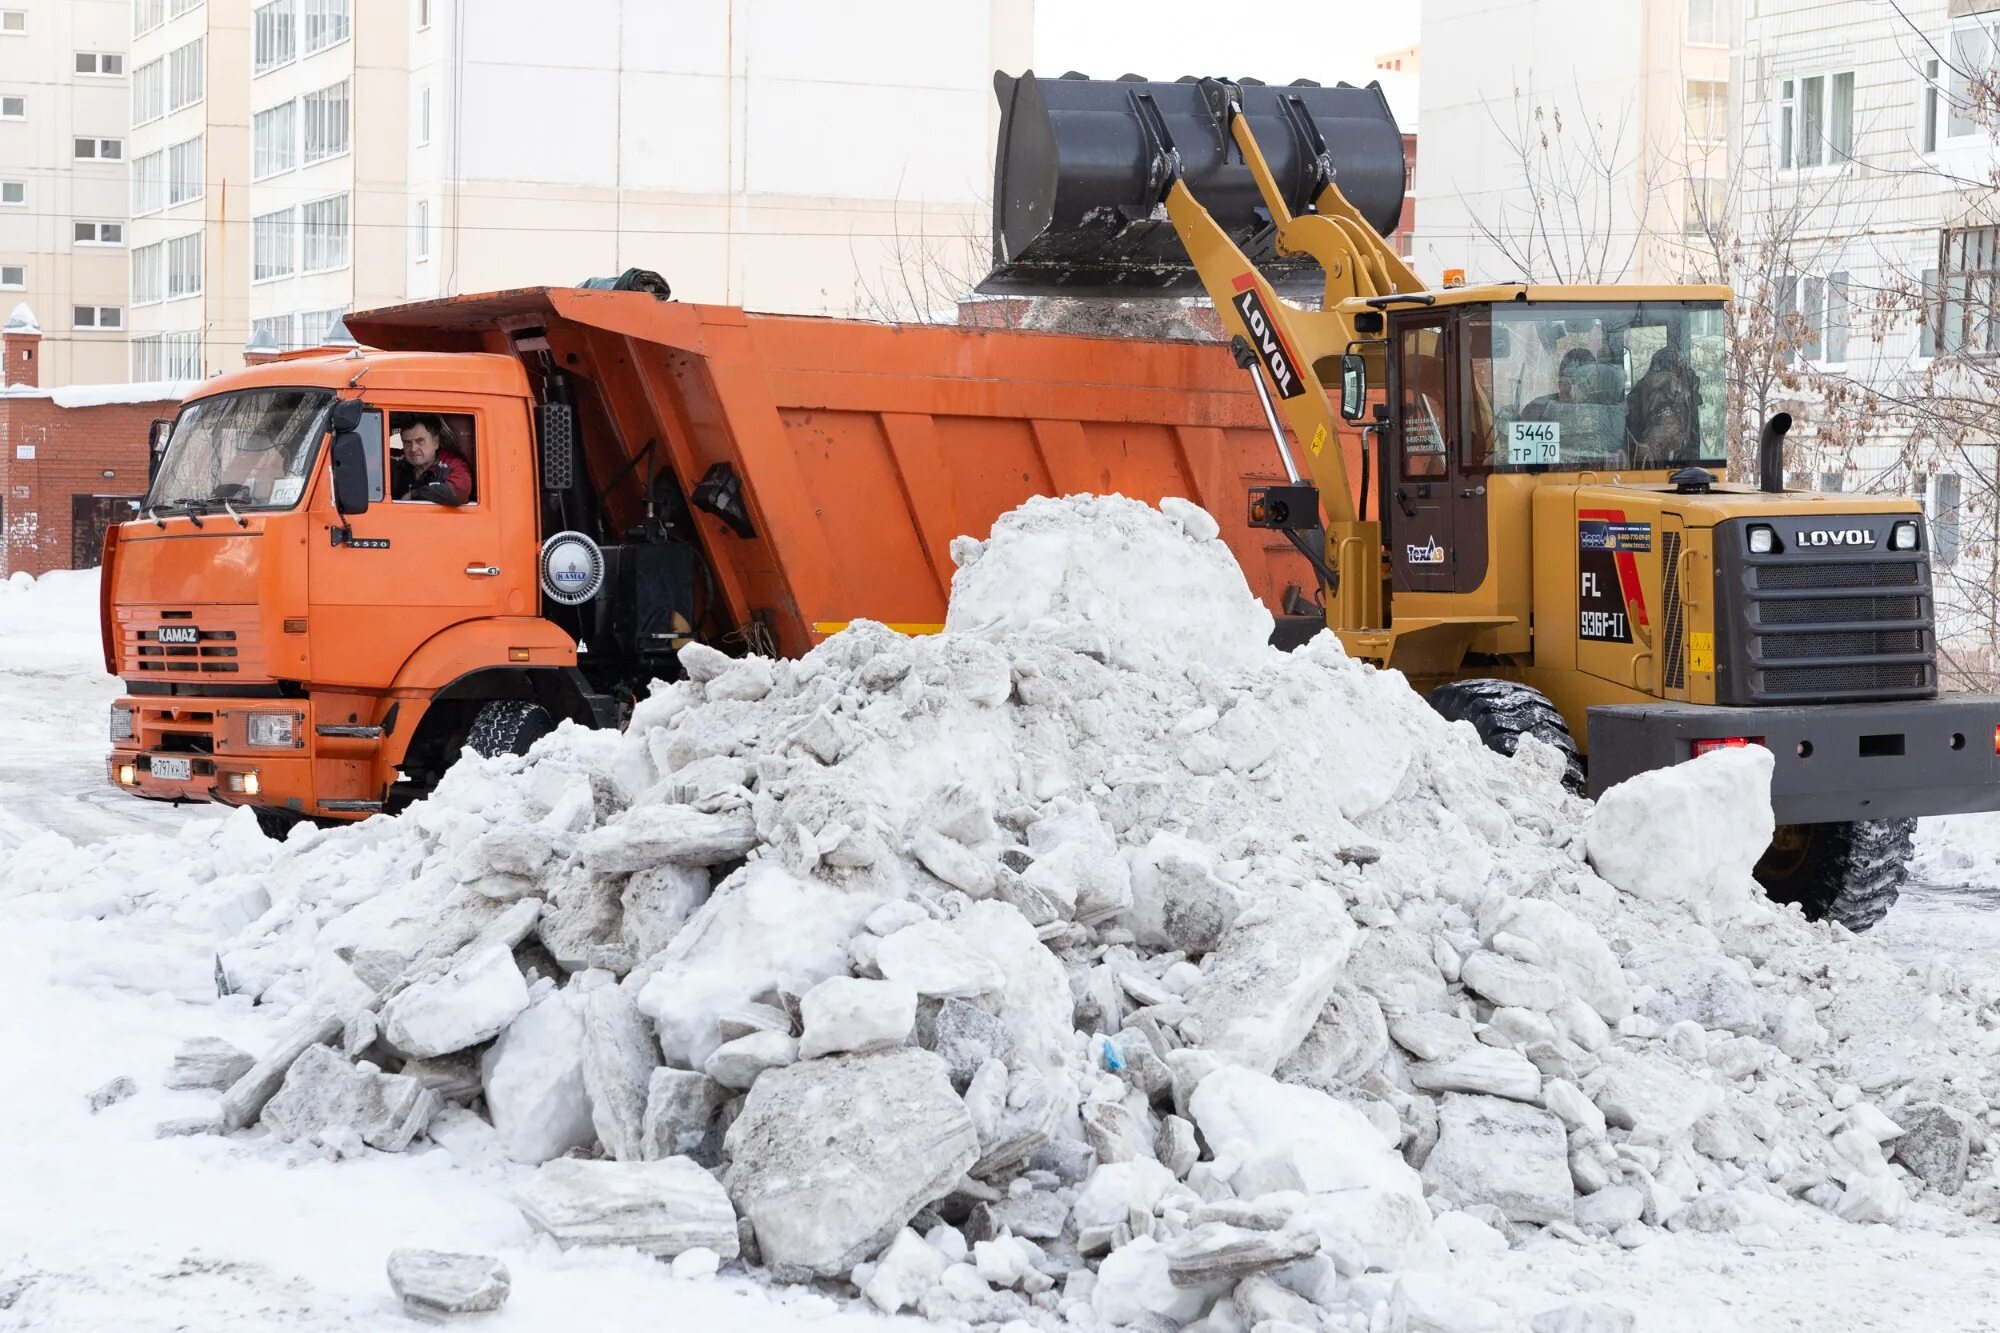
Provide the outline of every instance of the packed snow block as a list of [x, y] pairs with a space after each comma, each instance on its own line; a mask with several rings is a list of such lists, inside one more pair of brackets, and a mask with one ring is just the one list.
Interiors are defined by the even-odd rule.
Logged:
[[1939, 1104], [1914, 1105], [1902, 1114], [1903, 1134], [1895, 1143], [1893, 1157], [1932, 1190], [1944, 1195], [1956, 1195], [1965, 1183], [1970, 1145], [1970, 1128], [1963, 1114]]
[[1769, 798], [1774, 756], [1761, 746], [1716, 750], [1690, 761], [1642, 773], [1606, 791], [1585, 820], [1585, 838], [1589, 862], [1605, 880], [1635, 897], [1733, 916], [1758, 898], [1751, 872], [1770, 842], [1775, 823]]
[[1726, 1031], [1747, 1036], [1765, 1036], [1767, 1024], [1755, 985], [1743, 964], [1729, 957], [1665, 942], [1632, 949], [1627, 956], [1627, 967], [1633, 977], [1653, 990], [1643, 1012], [1664, 1028], [1690, 1021], [1709, 1031]]
[[1628, 1130], [1643, 1128], [1671, 1142], [1689, 1134], [1696, 1122], [1721, 1107], [1721, 1090], [1700, 1074], [1677, 1065], [1663, 1056], [1623, 1050], [1607, 1053], [1608, 1071], [1594, 1098], [1610, 1126]]
[[574, 992], [559, 992], [546, 996], [514, 1021], [482, 1056], [481, 1075], [490, 1118], [504, 1152], [515, 1161], [536, 1165], [596, 1142], [596, 1130], [583, 1070], [585, 1047], [584, 997]]
[[723, 1188], [710, 1173], [683, 1156], [650, 1162], [624, 1162], [562, 1158], [544, 1163], [516, 1198], [525, 1219], [564, 1247], [627, 1246], [665, 1259], [696, 1248], [705, 1248], [728, 1260], [740, 1254], [736, 1215]]
[[1542, 1074], [1526, 1057], [1513, 1049], [1476, 1044], [1456, 1051], [1440, 1060], [1420, 1062], [1409, 1069], [1410, 1082], [1421, 1091], [1482, 1094], [1527, 1102], [1535, 1101], [1542, 1093]]
[[973, 1002], [996, 1012], [1008, 1033], [1018, 1059], [1045, 1074], [1054, 1075], [1066, 1067], [1074, 1034], [1074, 1004], [1064, 967], [1017, 909], [999, 900], [971, 903], [948, 927], [964, 947], [983, 960], [1001, 978], [998, 988]]
[[[1197, 540], [1171, 516], [1124, 497], [1079, 495], [1060, 498], [1037, 497], [996, 520], [987, 541], [960, 539], [951, 548], [959, 567], [953, 578], [946, 620], [947, 635], [1031, 637], [1137, 670], [1195, 661], [1219, 670], [1254, 663], [1270, 655], [1271, 614], [1250, 591], [1238, 561], [1220, 539]], [[1186, 633], [1190, 623], [1204, 627], [1199, 636]]]
[[1574, 1219], [1574, 1187], [1570, 1176], [1567, 1133], [1559, 1117], [1539, 1108], [1497, 1097], [1447, 1094], [1439, 1109], [1439, 1138], [1423, 1169], [1423, 1181], [1439, 1201], [1455, 1207], [1494, 1205], [1512, 1222], [1543, 1224]]
[[268, 1053], [239, 1078], [221, 1098], [219, 1112], [223, 1133], [242, 1129], [256, 1120], [270, 1099], [279, 1089], [291, 1065], [310, 1048], [338, 1039], [346, 1023], [340, 1014], [316, 1009], [310, 1009], [299, 1017]]
[[1028, 846], [1034, 860], [1021, 875], [1022, 881], [1055, 901], [1069, 917], [1084, 925], [1098, 924], [1125, 911], [1133, 901], [1131, 869], [1096, 806], [1059, 799], [1027, 828]]
[[1418, 943], [1412, 934], [1394, 926], [1363, 928], [1356, 937], [1343, 975], [1346, 983], [1374, 997], [1389, 1019], [1450, 1009], [1448, 986], [1432, 954]]
[[1168, 1248], [1150, 1236], [1141, 1236], [1111, 1253], [1101, 1264], [1091, 1294], [1091, 1306], [1101, 1324], [1113, 1327], [1137, 1326], [1177, 1328], [1199, 1317], [1220, 1292], [1200, 1286], [1181, 1286], [1174, 1281]]
[[1278, 1079], [1329, 1092], [1352, 1085], [1380, 1066], [1390, 1050], [1388, 1029], [1378, 1002], [1372, 997], [1346, 987], [1336, 987], [1300, 1046], [1276, 1067]]
[[944, 923], [926, 920], [905, 927], [882, 939], [876, 953], [876, 963], [884, 978], [912, 987], [917, 994], [933, 998], [971, 998], [999, 990], [1006, 982], [1005, 974], [979, 950]]
[[510, 824], [491, 829], [466, 849], [457, 877], [482, 895], [502, 901], [512, 901], [539, 894], [538, 885], [568, 853], [567, 839], [553, 837], [548, 830], [534, 825]]
[[978, 1137], [970, 1115], [950, 1084], [943, 1061], [928, 1052], [909, 1047], [815, 1060], [772, 1071], [758, 1080], [725, 1139], [730, 1163], [724, 1178], [730, 1197], [753, 1228], [763, 1260], [781, 1280], [841, 1276], [879, 1251], [921, 1208], [947, 1195], [979, 1157]]
[[1267, 1075], [1297, 1049], [1328, 1002], [1357, 934], [1338, 895], [1317, 884], [1295, 889], [1275, 889], [1244, 909], [1224, 934], [1220, 946], [1204, 962], [1202, 976], [1185, 998], [1201, 1029], [1203, 1046], [1217, 1056]]
[[1227, 1065], [1203, 1078], [1190, 1099], [1190, 1113], [1217, 1162], [1235, 1163], [1227, 1181], [1239, 1200], [1280, 1191], [1297, 1190], [1310, 1196], [1301, 1212], [1341, 1271], [1353, 1274], [1369, 1267], [1397, 1267], [1411, 1249], [1428, 1239], [1431, 1216], [1419, 1176], [1358, 1108], [1312, 1089], [1283, 1084], [1247, 1068]]
[[629, 989], [605, 984], [583, 996], [584, 1043], [582, 1073], [597, 1139], [607, 1154], [619, 1161], [636, 1161], [646, 1158], [644, 1126], [652, 1072], [659, 1064], [657, 1044]]
[[1631, 1333], [1635, 1326], [1635, 1316], [1630, 1310], [1600, 1302], [1575, 1302], [1536, 1314], [1529, 1324], [1531, 1333]]
[[937, 1054], [946, 1062], [954, 1087], [962, 1089], [980, 1067], [989, 1060], [1004, 1060], [1012, 1054], [1014, 1047], [1012, 1036], [1002, 1019], [968, 1001], [952, 998], [941, 1002], [934, 1015], [926, 1019], [920, 1009], [916, 1026], [918, 1043]]
[[911, 1229], [904, 1228], [876, 1263], [872, 1274], [861, 1288], [863, 1296], [885, 1314], [892, 1315], [911, 1305], [937, 1285], [952, 1261]]
[[387, 1262], [388, 1281], [409, 1316], [424, 1322], [443, 1323], [500, 1309], [511, 1293], [511, 1275], [505, 1264], [495, 1257], [406, 1248], [391, 1252]]
[[619, 938], [636, 960], [648, 960], [664, 949], [710, 893], [710, 875], [704, 867], [662, 865], [633, 873], [620, 893]]
[[913, 987], [893, 981], [878, 981], [836, 976], [821, 981], [800, 998], [802, 1033], [797, 1054], [804, 1060], [832, 1054], [864, 1052], [905, 1043], [911, 1035], [916, 1019], [917, 994]]
[[1214, 1283], [1232, 1284], [1253, 1273], [1289, 1265], [1318, 1253], [1321, 1245], [1317, 1233], [1309, 1229], [1254, 1229], [1216, 1221], [1195, 1226], [1165, 1244], [1170, 1279], [1176, 1287], [1195, 1288]]
[[709, 814], [684, 805], [634, 805], [616, 819], [584, 836], [578, 843], [578, 854], [585, 867], [602, 874], [629, 874], [662, 864], [710, 866], [744, 857], [758, 842], [752, 817], [748, 809]]
[[435, 1093], [443, 1103], [465, 1105], [483, 1095], [479, 1059], [470, 1052], [462, 1052], [454, 1055], [427, 1060], [406, 1060], [398, 1072], [415, 1079]]
[[86, 1103], [91, 1113], [95, 1114], [137, 1095], [138, 1087], [134, 1080], [128, 1076], [117, 1076], [86, 1095]]
[[383, 1008], [383, 1035], [400, 1053], [419, 1058], [441, 1057], [495, 1037], [530, 1004], [527, 986], [509, 948], [495, 945], [462, 960], [441, 977], [414, 984], [394, 997]]
[[644, 1160], [657, 1160], [677, 1156], [690, 1157], [700, 1165], [711, 1168], [720, 1163], [721, 1141], [720, 1112], [731, 1096], [730, 1090], [700, 1072], [662, 1068], [651, 1071], [642, 1134]]
[[1465, 958], [1459, 969], [1464, 986], [1496, 1006], [1515, 1007], [1545, 1013], [1557, 1007], [1565, 997], [1562, 983], [1553, 971], [1492, 951], [1478, 951]]
[[308, 1141], [328, 1131], [352, 1131], [368, 1146], [384, 1152], [401, 1152], [425, 1129], [441, 1105], [437, 1096], [413, 1078], [377, 1072], [352, 1064], [328, 1047], [316, 1045], [306, 1050], [287, 1072], [283, 1085], [262, 1110], [261, 1124], [276, 1138], [288, 1142]]
[[255, 1057], [226, 1041], [218, 1038], [195, 1038], [184, 1043], [177, 1052], [165, 1081], [165, 1087], [178, 1090], [214, 1090], [228, 1088], [255, 1065]]
[[536, 935], [550, 955], [565, 971], [573, 973], [593, 966], [601, 950], [619, 940], [622, 923], [621, 891], [614, 877], [595, 874], [579, 867], [571, 867], [551, 890], [548, 904], [536, 923]]
[[1632, 1011], [1631, 991], [1618, 958], [1597, 930], [1557, 903], [1531, 898], [1510, 898], [1494, 923], [1494, 948], [1502, 948], [1501, 940], [1520, 941], [1538, 951], [1570, 995], [1582, 1000], [1607, 1023], [1616, 1023]]
[[639, 1007], [655, 1024], [665, 1062], [680, 1068], [700, 1068], [721, 1042], [717, 1016], [781, 987], [800, 992], [826, 977], [848, 973], [847, 945], [882, 899], [794, 876], [771, 860], [758, 860], [727, 880], [694, 914], [656, 961], [656, 969], [639, 994]]
[[1239, 894], [1216, 874], [1216, 854], [1202, 843], [1173, 832], [1159, 832], [1144, 846], [1131, 854], [1132, 905], [1115, 920], [1132, 932], [1135, 944], [1150, 951], [1177, 950], [1192, 957], [1214, 951], [1240, 911]]
[[704, 1074], [724, 1087], [733, 1090], [747, 1090], [766, 1072], [793, 1064], [799, 1057], [799, 1043], [786, 1031], [760, 1030], [726, 1041], [711, 1052], [703, 1067]]

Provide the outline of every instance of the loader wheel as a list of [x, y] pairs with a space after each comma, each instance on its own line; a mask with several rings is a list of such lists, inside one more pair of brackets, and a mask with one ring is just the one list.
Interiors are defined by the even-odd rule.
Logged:
[[1755, 868], [1755, 875], [1773, 901], [1801, 906], [1809, 920], [1832, 920], [1859, 934], [1879, 923], [1896, 901], [1907, 877], [1915, 820], [1899, 820], [1778, 826], [1770, 847]]
[[1582, 794], [1585, 788], [1583, 766], [1574, 740], [1561, 714], [1544, 694], [1519, 682], [1482, 678], [1450, 682], [1431, 691], [1426, 700], [1445, 719], [1470, 721], [1487, 748], [1512, 757], [1522, 737], [1530, 734], [1556, 748], [1567, 758], [1562, 785], [1573, 794]]
[[504, 754], [525, 755], [536, 741], [554, 730], [555, 720], [541, 704], [519, 700], [496, 700], [484, 704], [479, 708], [463, 743], [482, 756], [489, 758]]

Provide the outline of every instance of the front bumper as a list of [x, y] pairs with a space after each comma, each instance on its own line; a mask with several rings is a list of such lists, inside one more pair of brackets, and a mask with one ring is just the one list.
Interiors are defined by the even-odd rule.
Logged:
[[1697, 739], [1759, 736], [1775, 758], [1771, 797], [1778, 824], [1862, 821], [2000, 810], [2000, 696], [1958, 694], [1911, 701], [1743, 707], [1662, 703], [1591, 707], [1588, 716], [1589, 788], [1592, 799], [1635, 774], [1687, 761]]
[[[275, 701], [161, 696], [128, 696], [116, 702], [133, 713], [133, 736], [113, 743], [106, 761], [106, 779], [121, 790], [144, 799], [311, 809], [315, 766], [306, 742], [312, 714], [306, 700]], [[294, 715], [294, 743], [288, 747], [250, 747], [245, 737], [245, 718], [250, 712], [286, 711]], [[186, 777], [167, 770], [185, 765]]]

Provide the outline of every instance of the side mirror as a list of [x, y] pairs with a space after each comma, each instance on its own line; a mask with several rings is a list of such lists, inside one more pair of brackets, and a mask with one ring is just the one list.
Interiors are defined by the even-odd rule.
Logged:
[[329, 428], [337, 433], [350, 433], [356, 431], [362, 420], [366, 407], [360, 399], [344, 399], [336, 402], [329, 415]]
[[369, 483], [366, 446], [359, 433], [349, 430], [335, 434], [331, 448], [331, 461], [335, 510], [344, 517], [365, 513], [369, 507]]
[[1341, 362], [1341, 416], [1348, 421], [1360, 421], [1365, 413], [1367, 393], [1367, 377], [1364, 359], [1358, 354], [1348, 353], [1343, 355]]
[[148, 434], [148, 477], [149, 485], [156, 478], [169, 441], [174, 423], [172, 419], [156, 419], [151, 422]]

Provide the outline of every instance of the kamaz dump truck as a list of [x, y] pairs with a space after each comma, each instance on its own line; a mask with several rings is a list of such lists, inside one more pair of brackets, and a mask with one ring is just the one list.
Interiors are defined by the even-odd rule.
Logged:
[[[104, 661], [128, 688], [112, 709], [108, 778], [137, 797], [248, 805], [268, 831], [395, 810], [428, 792], [463, 749], [518, 753], [562, 719], [614, 727], [691, 640], [736, 653], [798, 654], [860, 617], [919, 634], [941, 624], [952, 569], [947, 545], [1035, 494], [1185, 495], [1208, 508], [1289, 642], [1330, 626], [1353, 654], [1398, 670], [1503, 752], [1531, 733], [1576, 756], [1572, 780], [1592, 788], [1723, 745], [1765, 744], [1778, 759], [1773, 796], [1781, 831], [1759, 874], [1774, 895], [1863, 928], [1894, 901], [1915, 815], [2000, 808], [2000, 699], [1939, 695], [1922, 517], [1908, 500], [1786, 492], [1774, 471], [1783, 422], [1766, 430], [1762, 489], [1717, 480], [1729, 450], [1719, 378], [1727, 289], [1484, 287], [1428, 292], [1384, 242], [1405, 191], [1400, 137], [1378, 89], [1004, 77], [992, 291], [1087, 297], [1208, 293], [1229, 339], [1205, 344], [767, 316], [672, 301], [656, 278], [633, 290], [531, 289], [378, 310], [349, 320], [362, 347], [304, 353], [206, 381], [177, 414], [142, 514], [108, 534], [103, 561]], [[462, 505], [401, 498], [399, 442], [411, 430], [457, 454], [470, 481]]]

